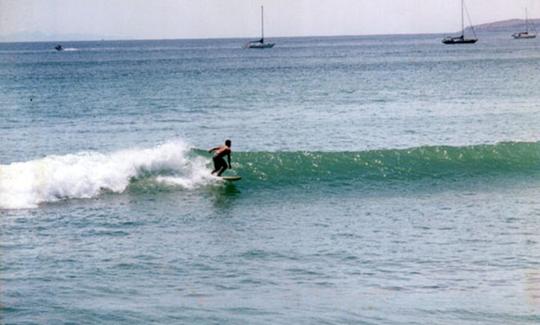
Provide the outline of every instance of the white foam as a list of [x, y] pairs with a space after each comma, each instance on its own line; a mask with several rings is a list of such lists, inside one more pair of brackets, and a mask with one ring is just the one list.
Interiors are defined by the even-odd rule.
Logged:
[[192, 158], [189, 162], [189, 168], [185, 168], [181, 171], [183, 175], [166, 176], [160, 176], [156, 177], [156, 181], [163, 184], [171, 186], [178, 186], [187, 189], [193, 189], [202, 185], [210, 184], [219, 182], [219, 178], [210, 174], [210, 171], [206, 168], [207, 160], [200, 157]]
[[0, 209], [36, 208], [39, 203], [56, 201], [68, 198], [90, 198], [95, 197], [105, 190], [118, 193], [125, 191], [130, 182], [131, 178], [136, 177], [142, 173], [156, 173], [163, 170], [174, 171], [174, 177], [157, 177], [158, 181], [163, 181], [189, 188], [212, 181], [204, 158], [188, 158], [189, 147], [183, 142], [178, 140], [166, 143], [150, 149], [132, 149], [119, 151], [108, 154], [104, 154], [97, 152], [85, 152], [60, 156], [48, 156], [41, 159], [4, 165], [0, 165]]

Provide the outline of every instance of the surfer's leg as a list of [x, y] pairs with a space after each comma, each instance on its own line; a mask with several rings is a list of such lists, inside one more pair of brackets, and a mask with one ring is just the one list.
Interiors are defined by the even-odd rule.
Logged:
[[221, 170], [218, 172], [217, 176], [221, 176], [221, 174], [228, 168], [225, 166], [223, 166]]
[[223, 158], [218, 159], [220, 160], [219, 172], [218, 172], [217, 176], [221, 176], [221, 175], [228, 167], [228, 166], [224, 160]]
[[211, 173], [212, 175], [219, 171], [221, 168], [220, 164], [219, 159], [216, 159], [216, 157], [213, 157], [214, 170]]

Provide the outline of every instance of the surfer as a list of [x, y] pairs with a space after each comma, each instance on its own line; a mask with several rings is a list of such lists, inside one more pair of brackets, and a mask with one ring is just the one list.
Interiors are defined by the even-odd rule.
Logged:
[[[226, 140], [224, 145], [213, 148], [207, 152], [211, 153], [215, 151], [215, 153], [213, 157], [214, 169], [211, 174], [217, 173], [217, 176], [221, 176], [224, 171], [229, 168], [232, 168], [230, 155], [232, 151], [231, 150], [231, 140]], [[228, 160], [228, 164], [225, 162], [224, 157], [227, 156]]]

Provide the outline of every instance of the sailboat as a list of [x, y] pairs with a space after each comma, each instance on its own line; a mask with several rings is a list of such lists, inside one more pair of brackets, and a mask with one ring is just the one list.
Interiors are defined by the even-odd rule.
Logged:
[[471, 28], [473, 32], [474, 36], [474, 38], [465, 38], [464, 15], [464, 0], [462, 0], [461, 3], [461, 35], [456, 37], [449, 36], [445, 37], [442, 41], [442, 43], [447, 44], [473, 44], [477, 42], [478, 40], [475, 35], [474, 30], [471, 23]]
[[512, 37], [515, 39], [531, 39], [536, 38], [536, 30], [534, 24], [530, 24], [532, 25], [532, 30], [535, 32], [530, 33], [529, 30], [529, 24], [527, 10], [526, 8], [525, 15], [525, 27], [526, 31], [524, 32], [520, 32], [512, 34]]
[[250, 41], [244, 45], [245, 48], [256, 49], [260, 49], [271, 48], [276, 44], [274, 43], [265, 43], [264, 38], [264, 9], [262, 5], [261, 8], [261, 39], [254, 41]]

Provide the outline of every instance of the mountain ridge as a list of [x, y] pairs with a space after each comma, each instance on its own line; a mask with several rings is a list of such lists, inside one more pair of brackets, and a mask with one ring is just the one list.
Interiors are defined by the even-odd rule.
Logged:
[[[477, 25], [473, 25], [474, 30], [477, 32], [517, 32], [522, 31], [525, 27], [525, 19], [509, 19], [505, 20], [487, 23]], [[535, 26], [540, 26], [540, 19], [529, 19], [529, 24], [531, 24], [536, 28]], [[466, 31], [470, 31], [472, 26], [470, 26], [466, 28]]]

